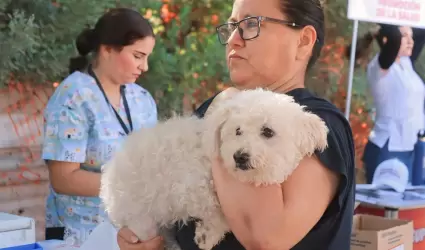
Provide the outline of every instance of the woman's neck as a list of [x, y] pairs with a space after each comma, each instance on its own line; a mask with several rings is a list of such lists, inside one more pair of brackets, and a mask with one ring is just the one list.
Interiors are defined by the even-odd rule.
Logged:
[[104, 70], [103, 70], [99, 67], [93, 67], [93, 71], [98, 79], [104, 90], [106, 94], [119, 94], [120, 86], [120, 84], [115, 83], [111, 78], [106, 75], [108, 74], [102, 73], [106, 71]]
[[304, 88], [304, 84], [305, 78], [303, 74], [302, 76], [299, 74], [295, 74], [292, 78], [288, 79], [283, 79], [272, 84], [268, 86], [268, 89], [278, 93], [286, 93], [292, 90], [299, 88]]

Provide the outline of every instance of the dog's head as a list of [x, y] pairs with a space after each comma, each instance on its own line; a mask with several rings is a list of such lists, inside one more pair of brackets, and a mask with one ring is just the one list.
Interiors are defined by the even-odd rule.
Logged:
[[211, 156], [218, 155], [222, 157], [225, 168], [240, 180], [257, 184], [271, 184], [283, 182], [293, 171], [303, 157], [313, 154], [317, 150], [324, 150], [327, 145], [327, 128], [324, 122], [317, 116], [304, 110], [302, 106], [294, 102], [292, 97], [267, 91], [257, 89], [243, 91], [226, 100], [221, 101], [205, 118], [207, 128], [204, 134], [203, 142], [205, 149], [211, 152]]

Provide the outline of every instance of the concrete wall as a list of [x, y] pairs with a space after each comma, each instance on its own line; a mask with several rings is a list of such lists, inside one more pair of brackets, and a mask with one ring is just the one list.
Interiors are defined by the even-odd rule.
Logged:
[[45, 201], [48, 191], [48, 173], [47, 168], [44, 163], [40, 158], [43, 130], [43, 117], [42, 119], [43, 108], [52, 89], [34, 90], [25, 89], [25, 91], [9, 90], [0, 93], [0, 211], [34, 218], [36, 221], [36, 236], [38, 240], [44, 239], [44, 233], [45, 221], [44, 217], [45, 211]]
[[[40, 158], [42, 140], [43, 136], [43, 110], [46, 102], [54, 89], [48, 88], [35, 90], [27, 88], [23, 89], [12, 89], [0, 90], [0, 211], [34, 218], [36, 220], [37, 240], [44, 240], [45, 217], [45, 202], [48, 192], [48, 187], [49, 181], [47, 167]], [[184, 105], [186, 113], [193, 113], [193, 108], [188, 98], [184, 98]]]

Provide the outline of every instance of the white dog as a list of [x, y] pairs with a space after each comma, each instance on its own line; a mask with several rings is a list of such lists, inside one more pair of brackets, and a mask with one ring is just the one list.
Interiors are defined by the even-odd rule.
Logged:
[[197, 224], [195, 241], [201, 249], [210, 250], [222, 239], [229, 228], [222, 213], [213, 187], [211, 170], [212, 158], [218, 154], [222, 157], [224, 167], [238, 180], [256, 185], [282, 183], [295, 169], [303, 157], [313, 154], [317, 150], [324, 150], [327, 145], [327, 127], [319, 117], [306, 111], [289, 96], [259, 89], [243, 91], [213, 106], [204, 119], [193, 117], [178, 117], [159, 123], [156, 127], [135, 132], [126, 139], [122, 148], [109, 163], [104, 166], [102, 177], [101, 196], [110, 219], [118, 227], [128, 226], [141, 240], [146, 240], [157, 234], [159, 229], [171, 226], [178, 221], [187, 221], [190, 217], [202, 219]]

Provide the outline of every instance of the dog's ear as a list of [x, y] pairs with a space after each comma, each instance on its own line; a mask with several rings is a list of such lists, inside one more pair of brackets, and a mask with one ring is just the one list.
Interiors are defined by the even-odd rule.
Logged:
[[212, 157], [218, 156], [220, 154], [221, 140], [221, 130], [224, 125], [230, 114], [230, 107], [224, 102], [220, 105], [215, 106], [213, 110], [204, 118], [204, 129], [202, 141], [203, 146], [206, 153]]
[[307, 155], [312, 155], [316, 150], [321, 152], [326, 149], [327, 145], [327, 139], [328, 129], [324, 121], [318, 116], [312, 113], [304, 111], [304, 113], [300, 121], [300, 123], [293, 127], [299, 128], [299, 136], [298, 140], [300, 149], [304, 156]]
[[206, 151], [209, 155], [214, 157], [219, 155], [221, 143], [221, 129], [228, 118], [230, 111], [230, 105], [228, 101], [238, 93], [240, 92], [237, 88], [230, 87], [218, 94], [208, 108], [204, 116], [205, 123], [205, 128], [202, 140], [203, 146]]

